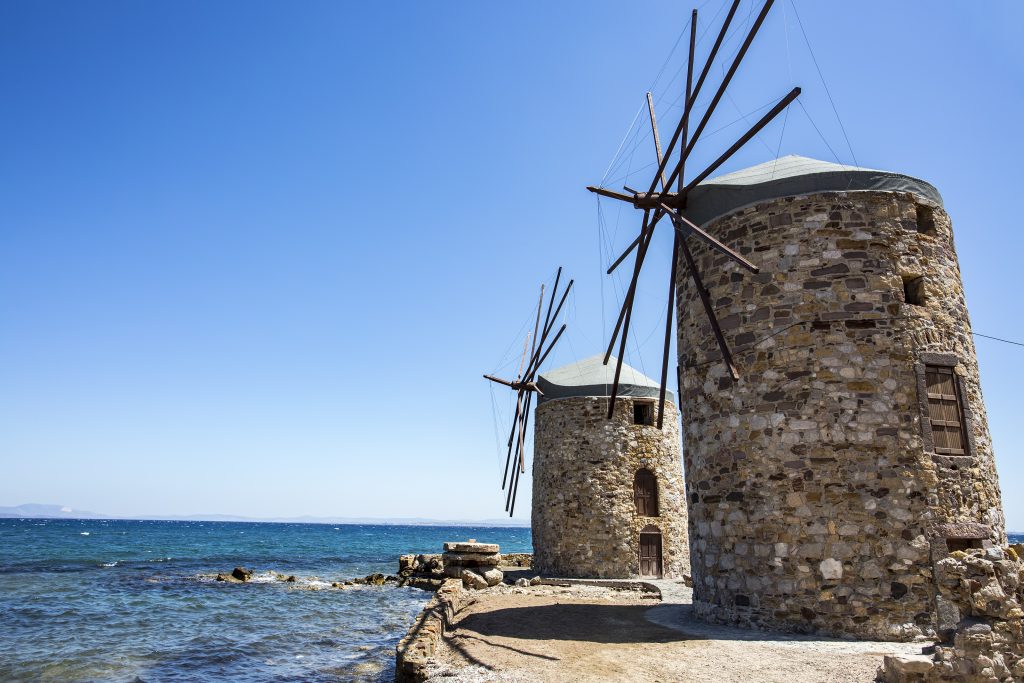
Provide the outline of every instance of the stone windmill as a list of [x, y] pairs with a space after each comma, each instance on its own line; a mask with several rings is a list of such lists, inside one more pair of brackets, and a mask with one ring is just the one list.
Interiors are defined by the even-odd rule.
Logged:
[[559, 299], [557, 307], [552, 308], [558, 291], [562, 270], [559, 266], [544, 316], [544, 325], [540, 324], [544, 300], [545, 286], [541, 284], [534, 329], [524, 340], [523, 353], [515, 379], [508, 380], [485, 374], [484, 378], [512, 389], [517, 392], [516, 408], [507, 444], [507, 454], [502, 483], [502, 490], [507, 490], [505, 509], [511, 518], [514, 512], [520, 474], [526, 473], [525, 456], [527, 427], [534, 393], [541, 393], [535, 379], [540, 368], [567, 327], [564, 323], [548, 343], [548, 338], [556, 322], [573, 284], [573, 280], [569, 281]]
[[613, 417], [637, 284], [655, 229], [666, 216], [675, 229], [660, 384], [657, 424], [660, 429], [664, 422], [667, 374], [679, 259], [681, 255], [714, 332], [721, 358], [733, 380], [739, 379], [739, 374], [688, 242], [691, 238], [713, 249], [750, 272], [757, 273], [758, 267], [701, 228], [688, 216], [687, 200], [693, 190], [739, 150], [800, 95], [800, 88], [794, 88], [711, 164], [687, 182], [685, 178], [686, 164], [773, 4], [773, 0], [766, 0], [698, 123], [690, 130], [691, 113], [742, 0], [734, 0], [695, 83], [693, 79], [696, 41], [697, 9], [692, 12], [684, 110], [666, 148], [662, 150], [651, 95], [647, 95], [658, 167], [646, 192], [626, 187], [626, 194], [602, 187], [587, 187], [592, 192], [631, 204], [644, 213], [640, 233], [608, 269], [609, 275], [635, 250], [633, 273], [604, 358], [605, 365], [610, 360], [617, 339], [619, 344], [614, 378], [608, 406], [608, 419]]

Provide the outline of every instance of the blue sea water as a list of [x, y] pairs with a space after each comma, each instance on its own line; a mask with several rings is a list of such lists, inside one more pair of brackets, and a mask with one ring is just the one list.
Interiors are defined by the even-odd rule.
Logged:
[[[439, 552], [444, 541], [472, 538], [499, 543], [505, 552], [530, 552], [529, 528], [501, 528], [90, 520], [0, 519], [0, 681], [113, 681], [117, 682], [210, 681], [392, 681], [394, 646], [431, 595], [418, 589], [389, 586], [308, 590], [321, 584], [310, 577], [329, 582], [364, 576], [372, 572], [396, 573], [399, 554]], [[209, 576], [237, 567], [302, 576], [299, 585], [273, 581], [228, 585]]]

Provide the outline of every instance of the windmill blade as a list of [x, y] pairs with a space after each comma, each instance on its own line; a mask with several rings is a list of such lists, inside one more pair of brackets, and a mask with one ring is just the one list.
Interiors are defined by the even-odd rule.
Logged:
[[502, 379], [485, 373], [482, 377], [496, 383], [501, 384], [513, 388], [517, 388], [517, 384], [511, 381]]
[[[747, 35], [742, 45], [708, 107], [685, 149], [681, 153], [681, 160], [685, 161], [688, 157], [719, 103], [754, 38], [762, 25], [767, 14], [773, 4], [774, 0], [767, 0]], [[673, 182], [678, 174], [678, 167], [670, 178], [669, 183]]]
[[760, 272], [759, 267], [755, 265], [696, 225], [679, 212], [672, 209], [664, 204], [663, 209], [671, 215], [677, 231], [685, 236], [692, 234], [698, 236], [714, 249], [729, 257], [740, 265], [754, 273]]
[[634, 201], [634, 197], [632, 196], [613, 191], [605, 188], [594, 186], [587, 186], [586, 189], [596, 194], [610, 198], [631, 203]]
[[[667, 389], [667, 378], [671, 339], [675, 305], [677, 270], [680, 245], [683, 236], [678, 230], [673, 233], [673, 246], [672, 250], [663, 352], [662, 369], [660, 378], [657, 426], [659, 430], [663, 429]], [[688, 102], [691, 99], [696, 27], [698, 14], [695, 8], [691, 16], [691, 25], [685, 96]], [[689, 111], [685, 111], [684, 116], [682, 137], [686, 141], [688, 134], [688, 119]], [[680, 190], [683, 182], [685, 160], [681, 160], [679, 168], [679, 180]], [[653, 106], [651, 110], [653, 126]], [[656, 127], [654, 132], [657, 139]], [[677, 401], [681, 400], [677, 395]]]
[[521, 389], [518, 393], [516, 411], [513, 419], [513, 423], [508, 442], [508, 449], [504, 471], [502, 482], [502, 490], [505, 489], [508, 476], [510, 462], [512, 461], [512, 450], [516, 427], [519, 421], [523, 405], [523, 396], [524, 392]]
[[[552, 350], [565, 330], [567, 325], [563, 324], [554, 338], [551, 342], [547, 349], [541, 357], [533, 371], [535, 373], [543, 363], [547, 356]], [[534, 374], [531, 374], [528, 379], [532, 382]]]
[[612, 264], [605, 273], [611, 275], [614, 271], [627, 257], [640, 242], [644, 234], [644, 229], [643, 227], [640, 233], [630, 244], [626, 249]]
[[541, 312], [543, 304], [544, 292], [544, 284], [542, 283], [541, 285], [534, 330], [532, 338], [532, 344], [530, 353], [530, 357], [532, 358], [538, 345], [537, 340], [538, 340], [537, 336], [539, 328]]
[[607, 364], [610, 358], [628, 309], [631, 308], [637, 282], [651, 234], [649, 227], [650, 210], [645, 210], [641, 231], [640, 247], [635, 260], [632, 278], [621, 306], [617, 321], [613, 330], [603, 362]]
[[742, 136], [724, 153], [695, 178], [679, 193], [683, 197], [690, 191], [717, 169], [762, 129], [769, 123], [801, 94], [801, 87], [795, 87], [783, 98], [750, 129]]
[[685, 241], [681, 239], [680, 248], [687, 262], [688, 268], [704, 307], [710, 322], [725, 363], [734, 381], [739, 380], [739, 374], [733, 362], [732, 356], [724, 337], [713, 309], [710, 300], [691, 253]]
[[[690, 40], [687, 64], [687, 73], [685, 94], [688, 105], [693, 98], [692, 85], [698, 11], [694, 9], [691, 16], [691, 21]], [[682, 135], [684, 142], [688, 140], [689, 116], [691, 111], [691, 107], [686, 107], [683, 112], [682, 125], [683, 130]], [[679, 164], [678, 183], [679, 192], [682, 190], [684, 175], [685, 159], [681, 159]], [[706, 68], [710, 69], [710, 62], [708, 62]], [[660, 426], [660, 416], [659, 418], [659, 428]], [[662, 384], [664, 387], [664, 380]], [[703, 81], [699, 84], [702, 85]]]
[[[563, 267], [559, 266], [551, 293], [545, 316], [544, 325], [542, 329], [542, 337], [537, 347], [543, 346], [545, 338], [550, 330], [552, 314], [552, 306], [558, 290], [562, 268]], [[567, 286], [567, 290], [563, 297], [567, 296], [568, 290]], [[560, 311], [562, 302], [560, 300], [559, 311]]]
[[[646, 95], [655, 148], [657, 160], [660, 168], [663, 157], [661, 145], [658, 130], [652, 95], [648, 90]], [[660, 176], [663, 193], [667, 190], [667, 184], [663, 171]]]
[[664, 340], [662, 369], [660, 379], [658, 416], [657, 425], [658, 429], [663, 429], [663, 420], [666, 401], [666, 391], [669, 355], [674, 310], [678, 255], [682, 238], [679, 232], [675, 232], [673, 242], [666, 321]]
[[[515, 504], [517, 496], [519, 479], [521, 474], [525, 472], [525, 446], [520, 453], [519, 467], [516, 470], [514, 481], [510, 491], [510, 501], [506, 508], [509, 512], [509, 516], [512, 517], [514, 513]], [[529, 405], [533, 395], [527, 397], [527, 406], [526, 417], [523, 423], [523, 433], [525, 433], [525, 428], [528, 423]]]
[[[658, 180], [665, 171], [666, 165], [682, 133], [683, 125], [688, 113], [692, 109], [701, 88], [720, 47], [741, 0], [733, 0], [732, 5], [713, 46], [694, 91], [687, 100], [684, 107], [684, 114], [676, 128], [665, 152], [665, 156], [661, 162], [649, 189], [648, 194], [655, 192]], [[670, 187], [677, 173], [672, 175], [665, 186]]]
[[526, 411], [528, 410], [529, 397], [527, 394], [523, 412], [521, 411], [515, 424], [517, 435], [515, 453], [512, 463], [511, 477], [509, 484], [506, 501], [505, 510], [508, 510], [512, 496], [513, 487], [518, 476], [519, 467], [518, 462], [521, 456], [521, 451], [524, 444], [522, 425]]
[[574, 280], [570, 280], [560, 300], [558, 305], [542, 333], [540, 343], [535, 354], [527, 368], [524, 378], [531, 381], [543, 361], [543, 357], [538, 360], [540, 349], [558, 316], [574, 283]]
[[[640, 238], [647, 237], [639, 242], [640, 248], [637, 255], [632, 279], [604, 359], [605, 364], [609, 360], [612, 349], [621, 326], [622, 332], [619, 353], [609, 402], [608, 419], [613, 417], [628, 331], [638, 278], [649, 245], [653, 235], [653, 227], [648, 224], [649, 212], [645, 212], [645, 216]], [[652, 95], [648, 91], [647, 100], [650, 120], [652, 128], [656, 156], [660, 168], [664, 167], [664, 162]], [[662, 174], [662, 187], [663, 191], [668, 187]]]

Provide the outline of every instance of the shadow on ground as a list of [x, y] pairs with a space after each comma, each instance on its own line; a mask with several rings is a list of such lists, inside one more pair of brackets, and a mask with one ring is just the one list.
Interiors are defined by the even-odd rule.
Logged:
[[642, 642], [661, 643], [700, 639], [647, 621], [643, 615], [652, 607], [645, 605], [556, 604], [507, 608], [467, 615], [456, 623], [458, 637], [469, 637], [473, 632], [483, 638], [504, 637], [528, 640], [564, 640], [603, 643], [631, 643]]

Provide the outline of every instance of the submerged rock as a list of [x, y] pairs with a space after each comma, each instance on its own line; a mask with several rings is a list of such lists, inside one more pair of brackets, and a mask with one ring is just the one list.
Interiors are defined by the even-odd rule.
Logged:
[[243, 567], [235, 567], [233, 571], [231, 572], [231, 576], [235, 579], [242, 582], [248, 581], [252, 576], [253, 572]]

